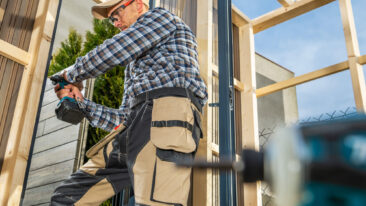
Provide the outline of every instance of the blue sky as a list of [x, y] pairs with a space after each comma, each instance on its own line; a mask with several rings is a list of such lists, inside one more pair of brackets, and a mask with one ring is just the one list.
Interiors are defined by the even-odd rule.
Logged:
[[[347, 60], [347, 55], [345, 42], [339, 8], [339, 2], [336, 1], [329, 4], [259, 33], [255, 35], [255, 47], [257, 52], [261, 54], [294, 72], [296, 76], [303, 74], [334, 64]], [[299, 112], [299, 118], [302, 119], [312, 116], [318, 116], [322, 113], [344, 110], [350, 107], [355, 107], [351, 80], [349, 70], [300, 85], [296, 87]], [[251, 19], [255, 18], [282, 6], [275, 0], [232, 0], [232, 3]], [[360, 48], [361, 55], [366, 55], [366, 0], [352, 0], [353, 9]]]

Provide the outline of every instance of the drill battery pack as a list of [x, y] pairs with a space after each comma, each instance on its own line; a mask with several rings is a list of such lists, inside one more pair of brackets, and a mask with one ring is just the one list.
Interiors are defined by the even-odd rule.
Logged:
[[65, 97], [59, 102], [55, 110], [57, 118], [60, 120], [73, 124], [77, 124], [82, 121], [82, 120], [85, 116], [83, 112], [80, 109], [77, 103], [74, 99], [67, 97]]

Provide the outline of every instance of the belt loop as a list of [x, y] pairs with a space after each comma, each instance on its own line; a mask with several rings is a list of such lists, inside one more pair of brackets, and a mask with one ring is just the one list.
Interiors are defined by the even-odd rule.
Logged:
[[188, 100], [189, 98], [192, 102], [192, 99], [190, 95], [189, 94], [188, 88], [185, 88], [186, 93]]
[[147, 91], [146, 94], [145, 98], [145, 102], [148, 102], [149, 98], [149, 95], [150, 91]]

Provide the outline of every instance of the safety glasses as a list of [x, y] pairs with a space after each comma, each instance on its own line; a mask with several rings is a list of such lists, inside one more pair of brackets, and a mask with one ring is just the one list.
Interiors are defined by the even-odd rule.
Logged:
[[115, 24], [113, 23], [119, 19], [112, 17], [116, 15], [117, 15], [120, 10], [120, 9], [124, 9], [133, 2], [136, 0], [131, 0], [123, 4], [112, 12], [110, 16], [108, 17], [111, 24]]

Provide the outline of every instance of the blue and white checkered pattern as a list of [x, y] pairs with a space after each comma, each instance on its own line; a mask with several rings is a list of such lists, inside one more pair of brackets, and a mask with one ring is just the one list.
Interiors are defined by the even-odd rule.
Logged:
[[132, 99], [137, 95], [150, 90], [165, 87], [180, 87], [187, 88], [201, 98], [201, 104], [204, 105], [207, 100], [207, 89], [205, 84], [200, 76], [198, 63], [197, 44], [194, 35], [188, 26], [178, 17], [163, 8], [155, 8], [142, 15], [131, 27], [121, 32], [97, 47], [84, 56], [77, 59], [74, 65], [66, 69], [67, 79], [71, 82], [77, 82], [103, 74], [117, 65], [126, 66], [125, 73], [124, 93], [122, 104], [119, 109], [114, 109], [99, 105], [89, 100], [85, 99], [84, 100], [91, 125], [109, 131], [119, 124], [127, 117]]

